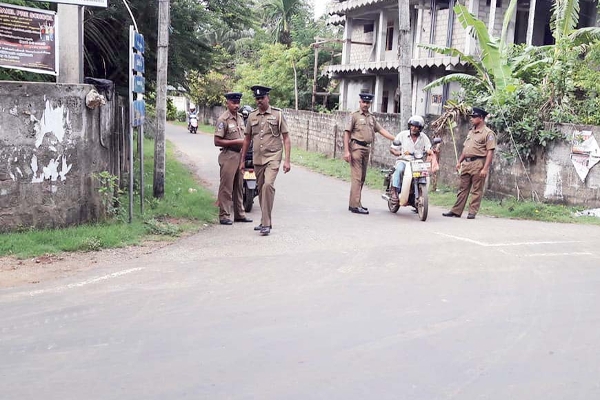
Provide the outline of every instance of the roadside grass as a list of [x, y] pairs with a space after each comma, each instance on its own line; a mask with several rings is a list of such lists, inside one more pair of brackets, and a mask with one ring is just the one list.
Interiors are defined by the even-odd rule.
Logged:
[[[169, 240], [183, 233], [198, 230], [205, 224], [215, 222], [218, 211], [215, 205], [215, 199], [211, 192], [201, 187], [188, 168], [176, 159], [173, 145], [167, 141], [165, 188], [164, 198], [160, 200], [153, 198], [154, 141], [145, 139], [144, 144], [144, 185], [145, 189], [144, 204], [144, 216], [140, 212], [139, 189], [135, 194], [133, 223], [127, 223], [128, 215], [128, 194], [120, 196], [121, 205], [115, 218], [108, 221], [63, 229], [29, 230], [14, 233], [0, 234], [0, 256], [14, 256], [20, 258], [34, 257], [46, 254], [57, 254], [62, 252], [85, 251], [95, 251], [107, 248], [113, 248], [139, 244], [145, 240]], [[135, 175], [139, 178], [139, 170]]]
[[[555, 205], [529, 201], [518, 200], [514, 198], [506, 198], [501, 200], [483, 199], [479, 214], [503, 218], [532, 220], [550, 222], [573, 223], [600, 225], [600, 218], [587, 216], [575, 217], [574, 212], [583, 211], [584, 207], [571, 207], [560, 205]], [[346, 181], [350, 181], [350, 169], [348, 163], [341, 159], [333, 159], [321, 154], [306, 151], [295, 147], [292, 151], [292, 163], [303, 166], [311, 170]], [[429, 193], [429, 200], [432, 205], [450, 209], [456, 200], [456, 190], [448, 187], [438, 186], [438, 191]], [[383, 175], [380, 168], [369, 168], [365, 182], [366, 187], [379, 190], [383, 189]]]

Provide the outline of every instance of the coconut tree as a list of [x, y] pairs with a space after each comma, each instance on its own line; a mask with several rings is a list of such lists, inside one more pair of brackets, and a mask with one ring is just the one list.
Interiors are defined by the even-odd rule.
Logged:
[[302, 13], [307, 7], [307, 6], [304, 0], [265, 0], [262, 4], [264, 12], [266, 26], [273, 36], [275, 42], [279, 42], [289, 48], [291, 46], [292, 40], [291, 30], [292, 22], [294, 16]]

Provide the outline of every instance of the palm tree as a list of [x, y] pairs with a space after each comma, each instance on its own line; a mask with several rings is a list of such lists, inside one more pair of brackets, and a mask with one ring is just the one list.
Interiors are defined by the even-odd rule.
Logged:
[[264, 0], [262, 5], [265, 13], [265, 22], [268, 28], [271, 32], [275, 41], [290, 47], [292, 42], [291, 30], [292, 18], [306, 9], [306, 3], [302, 0]]

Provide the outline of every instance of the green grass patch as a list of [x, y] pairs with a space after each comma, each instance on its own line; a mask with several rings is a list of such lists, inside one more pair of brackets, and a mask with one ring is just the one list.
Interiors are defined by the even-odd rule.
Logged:
[[[121, 205], [118, 216], [114, 219], [106, 222], [61, 229], [31, 230], [15, 233], [3, 234], [0, 243], [0, 256], [12, 255], [21, 258], [33, 257], [45, 254], [56, 254], [61, 252], [82, 251], [92, 251], [138, 244], [147, 239], [170, 240], [184, 232], [196, 230], [205, 223], [214, 223], [218, 214], [213, 194], [200, 186], [188, 168], [176, 159], [173, 145], [167, 142], [165, 189], [164, 199], [157, 200], [153, 195], [154, 142], [145, 138], [144, 145], [144, 198], [144, 215], [140, 213], [139, 189], [135, 194], [133, 223], [127, 223], [129, 202], [127, 193], [120, 197]], [[135, 162], [136, 169], [140, 162]], [[135, 177], [139, 177], [138, 170]]]
[[[575, 223], [600, 225], [600, 218], [592, 217], [577, 217], [573, 215], [584, 208], [547, 204], [530, 201], [519, 201], [513, 198], [508, 198], [501, 200], [483, 199], [479, 214], [504, 218], [532, 220], [550, 222]], [[350, 165], [341, 159], [333, 159], [321, 154], [309, 152], [295, 147], [292, 152], [292, 163], [303, 166], [311, 170], [350, 182]], [[430, 193], [429, 200], [431, 205], [447, 208], [452, 207], [456, 199], [456, 190], [448, 187], [438, 186], [438, 191]], [[383, 190], [383, 174], [380, 168], [369, 168], [366, 178], [365, 185], [373, 189]]]

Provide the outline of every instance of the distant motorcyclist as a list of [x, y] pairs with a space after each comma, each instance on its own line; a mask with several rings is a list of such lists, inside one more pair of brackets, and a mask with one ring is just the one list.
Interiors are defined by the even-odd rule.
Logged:
[[191, 105], [188, 112], [188, 131], [190, 128], [191, 117], [198, 117], [198, 114], [194, 105]]
[[390, 148], [390, 152], [397, 157], [395, 168], [392, 179], [392, 185], [394, 190], [391, 191], [392, 200], [398, 201], [398, 193], [401, 191], [403, 175], [406, 167], [406, 161], [411, 159], [422, 158], [426, 153], [431, 155], [431, 142], [427, 136], [421, 133], [425, 125], [424, 119], [418, 115], [412, 115], [408, 121], [408, 129], [400, 132], [395, 138]]
[[249, 115], [253, 110], [253, 108], [252, 107], [248, 105], [244, 105], [240, 110], [239, 112], [241, 113], [245, 124], [247, 123], [247, 120]]

